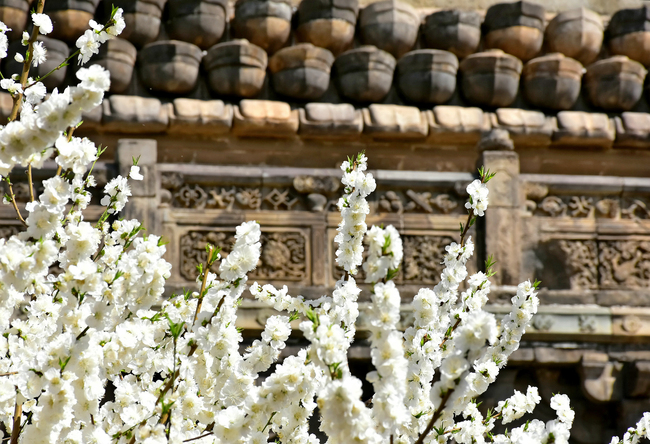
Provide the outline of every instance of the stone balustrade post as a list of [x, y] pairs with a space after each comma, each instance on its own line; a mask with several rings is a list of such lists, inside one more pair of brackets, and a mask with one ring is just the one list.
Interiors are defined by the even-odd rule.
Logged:
[[152, 139], [119, 139], [117, 147], [116, 159], [119, 169], [119, 173], [123, 176], [128, 176], [134, 158], [139, 158], [140, 173], [144, 176], [142, 181], [129, 180], [132, 194], [121, 215], [126, 219], [138, 218], [146, 229], [146, 234], [162, 235], [162, 222], [157, 215], [160, 185], [160, 179], [157, 167], [157, 141]]
[[484, 223], [485, 231], [483, 260], [489, 255], [493, 255], [496, 262], [494, 269], [496, 273], [493, 280], [496, 285], [517, 285], [520, 280], [520, 273], [522, 257], [521, 246], [520, 183], [519, 177], [520, 171], [519, 157], [515, 150], [507, 130], [492, 130], [482, 136], [477, 148], [482, 152], [478, 163], [497, 175], [488, 183], [489, 195], [489, 207], [486, 213]]

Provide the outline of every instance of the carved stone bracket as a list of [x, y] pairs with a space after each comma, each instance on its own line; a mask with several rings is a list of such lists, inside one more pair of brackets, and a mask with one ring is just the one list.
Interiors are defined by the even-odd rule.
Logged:
[[595, 402], [603, 402], [616, 401], [622, 399], [622, 382], [621, 371], [624, 367], [620, 362], [610, 361], [607, 353], [584, 353], [582, 359], [579, 371], [581, 379], [583, 392], [589, 399]]

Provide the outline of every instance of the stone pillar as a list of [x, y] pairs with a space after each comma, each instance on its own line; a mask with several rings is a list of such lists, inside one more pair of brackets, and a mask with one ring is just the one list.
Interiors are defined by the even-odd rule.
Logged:
[[157, 215], [160, 185], [160, 180], [157, 168], [157, 141], [150, 139], [119, 139], [116, 156], [120, 175], [127, 177], [133, 163], [133, 158], [139, 158], [138, 164], [141, 173], [144, 177], [142, 181], [129, 180], [132, 194], [121, 215], [125, 219], [132, 219], [136, 218], [141, 221], [146, 230], [145, 234], [162, 235], [162, 222]]
[[481, 155], [478, 163], [497, 175], [488, 183], [489, 195], [489, 203], [484, 222], [485, 233], [484, 238], [484, 260], [489, 255], [493, 255], [496, 262], [495, 268], [496, 274], [493, 279], [494, 283], [498, 285], [517, 285], [520, 279], [521, 259], [521, 228], [520, 211], [519, 158], [507, 131], [503, 130], [493, 130], [483, 135], [478, 145]]

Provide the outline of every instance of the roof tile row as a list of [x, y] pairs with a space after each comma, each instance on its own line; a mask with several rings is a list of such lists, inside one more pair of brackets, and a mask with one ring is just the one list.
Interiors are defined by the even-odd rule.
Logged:
[[102, 105], [84, 118], [86, 128], [93, 131], [117, 133], [162, 133], [217, 137], [223, 136], [322, 139], [360, 139], [401, 142], [420, 141], [436, 145], [474, 146], [480, 139], [481, 134], [492, 129], [508, 130], [516, 147], [539, 147], [554, 146], [604, 149], [612, 147], [621, 148], [650, 149], [650, 113], [625, 112], [610, 118], [606, 114], [577, 111], [563, 111], [554, 116], [548, 116], [538, 111], [501, 108], [492, 113], [477, 108], [441, 105], [422, 111], [415, 107], [395, 105], [372, 104], [366, 108], [356, 109], [349, 104], [310, 103], [301, 108], [293, 108], [286, 102], [258, 100], [243, 100], [237, 105], [227, 104], [219, 100], [203, 100], [179, 98], [165, 104], [158, 99], [133, 96], [112, 95]]

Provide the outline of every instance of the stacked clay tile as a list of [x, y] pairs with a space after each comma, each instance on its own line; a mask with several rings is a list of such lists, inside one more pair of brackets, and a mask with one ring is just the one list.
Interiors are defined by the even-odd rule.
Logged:
[[[511, 106], [538, 109], [544, 112], [581, 109], [621, 112], [638, 109], [650, 56], [650, 6], [620, 10], [608, 20], [585, 8], [562, 11], [553, 16], [545, 11], [543, 1], [498, 2], [484, 12], [449, 9], [425, 13], [400, 0], [379, 0], [360, 8], [357, 0], [303, 0], [297, 4], [289, 0], [127, 0], [47, 0], [46, 11], [59, 25], [56, 33], [43, 38], [50, 51], [50, 59], [42, 70], [66, 57], [91, 18], [103, 23], [112, 5], [123, 8], [127, 27], [121, 39], [109, 42], [93, 60], [112, 72], [111, 93], [149, 95], [171, 98], [185, 96], [228, 99], [261, 98], [296, 102], [302, 106], [311, 101], [348, 102], [358, 107], [378, 102], [426, 106], [448, 104], [483, 107], [489, 109]], [[30, 0], [0, 0], [0, 18], [14, 30], [8, 34], [13, 45], [3, 67], [9, 74], [17, 69], [11, 56], [24, 49], [17, 42], [27, 23]], [[46, 79], [47, 88], [63, 87], [74, 79], [65, 68]]]

